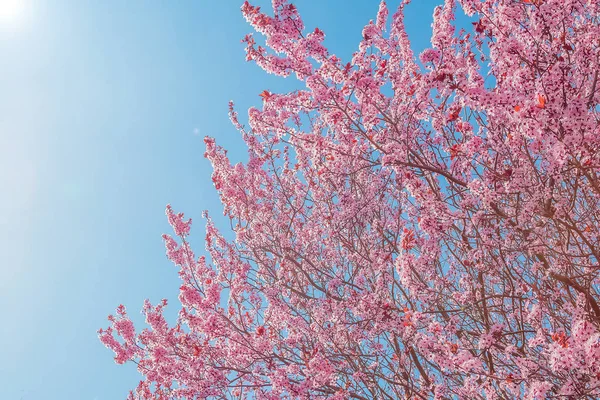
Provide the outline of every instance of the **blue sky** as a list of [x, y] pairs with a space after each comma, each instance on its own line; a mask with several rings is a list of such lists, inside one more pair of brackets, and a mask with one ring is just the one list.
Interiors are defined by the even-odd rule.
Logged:
[[[171, 233], [163, 211], [167, 203], [196, 220], [191, 240], [198, 251], [204, 247], [201, 214], [206, 208], [219, 223], [222, 210], [210, 179], [211, 167], [203, 157], [203, 135], [213, 136], [229, 149], [233, 160], [245, 159], [244, 145], [227, 118], [227, 102], [234, 99], [243, 121], [248, 107], [261, 104], [258, 94], [266, 88], [277, 93], [299, 86], [295, 78], [283, 79], [268, 75], [253, 64], [245, 62], [241, 38], [251, 30], [240, 15], [241, 0], [22, 0], [25, 4], [20, 21], [0, 17], [0, 255], [0, 307], [2, 318], [0, 333], [0, 399], [98, 399], [123, 399], [140, 378], [133, 365], [118, 366], [97, 338], [96, 329], [107, 326], [106, 315], [122, 302], [137, 322], [142, 320], [139, 311], [145, 298], [155, 302], [168, 297], [172, 316], [177, 310], [178, 279], [175, 267], [166, 259], [161, 233]], [[378, 1], [296, 0], [308, 28], [318, 27], [326, 33], [326, 45], [346, 61], [357, 47], [363, 26], [376, 16]], [[408, 7], [407, 27], [417, 52], [428, 46], [432, 9], [440, 0], [418, 0]], [[253, 2], [267, 8], [267, 1]]]

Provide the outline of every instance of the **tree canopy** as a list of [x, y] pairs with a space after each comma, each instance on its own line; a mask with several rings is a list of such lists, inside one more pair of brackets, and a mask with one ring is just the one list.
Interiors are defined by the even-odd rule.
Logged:
[[[210, 257], [196, 257], [187, 240], [192, 222], [166, 207], [175, 236], [164, 235], [168, 257], [179, 267], [181, 311], [174, 327], [161, 314], [167, 303], [143, 306], [148, 327], [137, 331], [121, 305], [109, 328], [98, 333], [103, 344], [115, 351], [117, 363], [135, 362], [144, 379], [130, 394], [130, 399], [401, 399], [496, 399], [597, 398], [600, 394], [600, 229], [600, 129], [599, 118], [600, 0], [447, 0], [435, 10], [431, 46], [415, 57], [404, 27], [404, 0], [390, 18], [386, 2], [381, 2], [376, 19], [363, 28], [363, 38], [351, 60], [342, 61], [323, 46], [324, 31], [306, 31], [296, 6], [284, 0], [273, 0], [273, 9], [267, 13], [247, 2], [242, 5], [243, 16], [266, 41], [260, 46], [251, 34], [245, 37], [247, 59], [271, 74], [296, 77], [306, 88], [288, 93], [261, 92], [262, 107], [249, 109], [247, 122], [241, 123], [232, 102], [229, 115], [248, 146], [249, 162], [232, 165], [225, 150], [207, 136], [205, 155], [214, 166], [213, 179], [236, 239], [228, 241], [206, 215], [206, 249]], [[452, 22], [459, 8], [476, 20], [471, 30], [457, 30]]]

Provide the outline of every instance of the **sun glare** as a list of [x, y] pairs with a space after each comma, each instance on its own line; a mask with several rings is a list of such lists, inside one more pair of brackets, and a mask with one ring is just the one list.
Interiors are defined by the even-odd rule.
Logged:
[[0, 0], [0, 25], [11, 25], [17, 23], [23, 16], [25, 8], [25, 0]]

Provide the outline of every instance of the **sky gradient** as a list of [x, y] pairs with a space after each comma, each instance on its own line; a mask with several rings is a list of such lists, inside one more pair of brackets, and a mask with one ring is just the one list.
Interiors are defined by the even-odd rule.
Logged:
[[[282, 92], [299, 86], [295, 77], [284, 79], [263, 73], [255, 64], [245, 62], [241, 38], [251, 30], [240, 14], [241, 0], [106, 0], [22, 0], [26, 4], [19, 22], [0, 17], [0, 210], [0, 309], [3, 317], [0, 332], [0, 399], [122, 400], [141, 378], [133, 365], [116, 366], [112, 353], [98, 341], [96, 331], [107, 326], [106, 316], [122, 302], [140, 328], [142, 319], [139, 313], [145, 297], [155, 302], [167, 297], [171, 322], [178, 309], [178, 281], [176, 268], [166, 259], [161, 233], [171, 233], [164, 212], [166, 203], [195, 220], [191, 241], [199, 255], [203, 247], [204, 228], [201, 213], [206, 209], [223, 228], [222, 209], [210, 178], [211, 167], [203, 157], [203, 136], [211, 135], [227, 148], [233, 161], [245, 160], [246, 149], [227, 117], [228, 100], [234, 100], [242, 122], [250, 105], [260, 105], [260, 91]], [[309, 30], [317, 26], [326, 33], [326, 46], [346, 62], [357, 48], [363, 26], [376, 16], [379, 1], [299, 0], [295, 2]], [[428, 46], [432, 11], [440, 0], [419, 0], [408, 6], [406, 24], [416, 53]], [[268, 9], [268, 1], [254, 1], [258, 4]], [[392, 12], [399, 2], [390, 1]]]

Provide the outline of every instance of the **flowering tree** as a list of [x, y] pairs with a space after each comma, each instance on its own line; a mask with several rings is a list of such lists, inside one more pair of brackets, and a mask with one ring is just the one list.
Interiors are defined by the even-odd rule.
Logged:
[[[273, 0], [273, 13], [267, 14], [246, 2], [241, 9], [246, 20], [267, 39], [263, 48], [249, 34], [245, 39], [247, 57], [268, 72], [283, 76], [294, 74], [307, 88], [285, 94], [262, 92], [262, 109], [249, 109], [249, 128], [242, 126], [231, 103], [230, 116], [249, 148], [249, 163], [232, 165], [214, 139], [206, 138], [206, 157], [213, 163], [213, 178], [236, 238], [226, 241], [207, 216], [206, 248], [211, 260], [195, 256], [187, 241], [191, 223], [167, 206], [167, 215], [176, 237], [164, 235], [168, 257], [180, 268], [182, 308], [175, 326], [170, 327], [161, 313], [166, 303], [143, 306], [149, 328], [136, 332], [122, 305], [108, 328], [99, 332], [101, 341], [115, 352], [117, 363], [135, 362], [145, 378], [131, 394], [130, 399], [222, 398], [259, 399], [421, 399], [598, 398], [600, 394], [600, 174], [600, 83], [600, 0], [457, 0], [448, 0], [435, 10], [431, 46], [415, 59], [403, 25], [404, 0], [388, 22], [388, 9], [382, 1], [376, 19], [363, 29], [363, 39], [350, 62], [344, 63], [323, 46], [324, 33], [318, 29], [307, 33], [295, 6], [283, 0]], [[457, 6], [474, 19], [473, 32], [456, 31], [452, 23]]]

